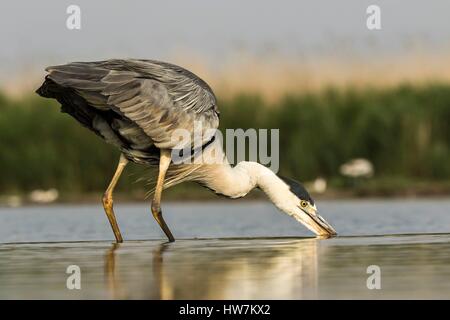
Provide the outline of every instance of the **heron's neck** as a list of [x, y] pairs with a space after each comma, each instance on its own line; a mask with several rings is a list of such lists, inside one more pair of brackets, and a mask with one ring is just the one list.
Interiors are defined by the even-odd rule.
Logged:
[[238, 198], [244, 196], [254, 188], [259, 186], [277, 206], [289, 192], [289, 188], [286, 183], [268, 168], [256, 162], [248, 162], [244, 161], [239, 163], [235, 167], [231, 167], [228, 163], [224, 164], [216, 165], [211, 170], [214, 172], [209, 172], [209, 178], [203, 181], [207, 187], [218, 193], [222, 194], [231, 198]]

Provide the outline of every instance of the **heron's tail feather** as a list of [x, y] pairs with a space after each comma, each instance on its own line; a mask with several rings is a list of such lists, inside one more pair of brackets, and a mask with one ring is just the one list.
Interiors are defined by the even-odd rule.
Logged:
[[45, 80], [42, 84], [35, 92], [39, 95], [43, 97], [50, 98], [55, 98], [58, 91], [58, 86], [55, 82], [51, 80], [46, 75]]
[[85, 100], [74, 92], [72, 89], [61, 86], [52, 80], [47, 76], [44, 82], [41, 87], [36, 90], [36, 93], [43, 97], [50, 98], [55, 98], [61, 105], [61, 112], [69, 114], [77, 120], [84, 126], [99, 134], [97, 130], [93, 126], [93, 120], [97, 114], [95, 109], [89, 107]]

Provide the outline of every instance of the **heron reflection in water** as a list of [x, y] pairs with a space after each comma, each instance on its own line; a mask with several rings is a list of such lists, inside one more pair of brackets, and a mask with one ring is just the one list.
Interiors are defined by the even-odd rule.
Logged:
[[147, 242], [138, 243], [135, 248], [128, 245], [115, 244], [105, 253], [105, 277], [106, 287], [110, 298], [117, 299], [135, 298], [154, 299], [224, 299], [232, 297], [236, 299], [250, 299], [317, 298], [318, 290], [318, 242], [313, 239], [290, 240], [274, 239], [267, 240], [257, 239], [256, 244], [243, 240], [234, 240], [226, 245], [212, 242], [205, 245], [195, 245], [196, 241], [191, 240], [181, 241], [180, 245], [172, 246], [165, 244], [152, 245]]

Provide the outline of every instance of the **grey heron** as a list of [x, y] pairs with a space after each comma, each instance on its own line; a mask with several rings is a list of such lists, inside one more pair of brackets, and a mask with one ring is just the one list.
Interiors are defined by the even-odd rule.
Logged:
[[[294, 180], [277, 176], [268, 168], [256, 162], [243, 161], [233, 166], [228, 162], [222, 147], [210, 129], [217, 129], [219, 124], [219, 111], [215, 95], [208, 84], [188, 70], [172, 64], [153, 60], [123, 59], [110, 60], [93, 62], [76, 62], [46, 68], [47, 74], [43, 83], [36, 92], [43, 97], [56, 99], [61, 105], [61, 111], [70, 115], [83, 125], [120, 150], [121, 154], [117, 168], [103, 197], [103, 205], [117, 242], [123, 241], [113, 208], [113, 191], [124, 169], [129, 161], [159, 168], [151, 206], [151, 213], [171, 243], [175, 240], [162, 215], [161, 208], [162, 190], [184, 181], [195, 181], [217, 193], [232, 198], [242, 197], [256, 187], [264, 191], [277, 208], [293, 217], [319, 236], [331, 236], [337, 233], [318, 213], [315, 203], [303, 186]], [[177, 142], [171, 137], [176, 129], [183, 129], [194, 135], [194, 123], [201, 123], [202, 133], [198, 141], [202, 151], [212, 151], [219, 162], [212, 164], [206, 161], [202, 163], [175, 164], [172, 160], [172, 152], [176, 147]]]

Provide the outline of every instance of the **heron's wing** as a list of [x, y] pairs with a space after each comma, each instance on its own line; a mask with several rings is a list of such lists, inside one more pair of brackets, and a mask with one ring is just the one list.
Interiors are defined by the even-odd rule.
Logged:
[[[89, 103], [92, 107], [103, 110], [111, 109], [139, 126], [153, 141], [157, 148], [174, 148], [179, 141], [180, 136], [190, 135], [190, 144], [198, 146], [202, 145], [210, 140], [219, 124], [219, 114], [214, 94], [205, 82], [190, 72], [178, 66], [151, 60], [110, 60], [98, 62], [76, 62], [61, 66], [47, 67], [48, 77], [59, 85], [72, 89]], [[179, 129], [187, 130], [180, 133]]]

